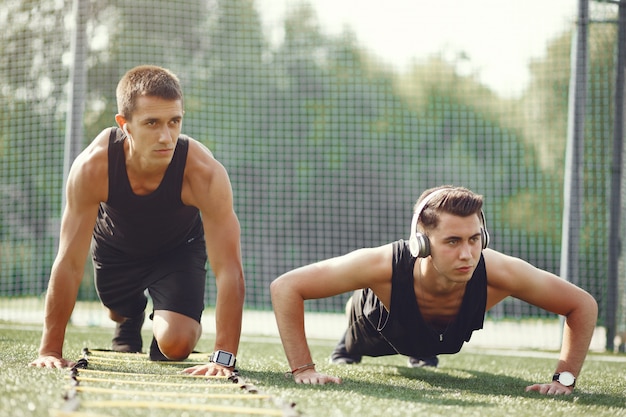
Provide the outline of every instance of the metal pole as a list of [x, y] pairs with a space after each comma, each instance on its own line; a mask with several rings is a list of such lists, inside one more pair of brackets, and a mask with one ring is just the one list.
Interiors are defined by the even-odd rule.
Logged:
[[584, 140], [584, 133], [586, 101], [588, 52], [587, 48], [588, 16], [588, 0], [579, 0], [578, 7], [578, 25], [572, 41], [568, 123], [566, 157], [564, 185], [564, 200], [562, 232], [560, 276], [576, 284], [579, 280], [579, 270], [578, 266], [580, 234], [582, 218]]
[[614, 339], [617, 332], [618, 289], [619, 261], [621, 249], [620, 233], [621, 229], [621, 209], [622, 201], [621, 197], [622, 179], [623, 144], [625, 130], [624, 126], [625, 110], [626, 45], [626, 0], [622, 0], [619, 4], [616, 75], [614, 113], [613, 140], [613, 155], [611, 170], [611, 187], [609, 209], [608, 272], [607, 283], [607, 299], [605, 316], [606, 334], [606, 348], [609, 352], [614, 350]]
[[[72, 36], [70, 43], [70, 50], [72, 58], [72, 62], [70, 66], [69, 77], [68, 105], [66, 119], [66, 129], [64, 151], [64, 168], [63, 166], [64, 178], [63, 185], [65, 189], [67, 183], [67, 179], [71, 165], [81, 149], [83, 134], [83, 119], [86, 90], [86, 65], [87, 51], [85, 23], [86, 19], [87, 3], [85, 0], [73, 0], [73, 8], [74, 26]], [[66, 203], [65, 191], [63, 192], [62, 201], [62, 209], [64, 210]]]

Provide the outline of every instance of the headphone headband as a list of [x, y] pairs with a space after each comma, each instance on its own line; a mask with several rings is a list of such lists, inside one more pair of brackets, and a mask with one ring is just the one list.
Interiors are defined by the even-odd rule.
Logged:
[[[409, 240], [409, 248], [413, 257], [419, 257], [423, 258], [430, 255], [430, 243], [428, 238], [425, 234], [417, 232], [417, 226], [420, 217], [429, 202], [436, 196], [444, 192], [454, 190], [448, 187], [435, 190], [426, 196], [424, 198], [417, 207], [413, 215], [411, 223], [411, 228]], [[482, 209], [480, 212], [481, 224], [481, 230], [482, 248], [484, 249], [488, 246], [490, 237], [487, 230], [485, 217]]]

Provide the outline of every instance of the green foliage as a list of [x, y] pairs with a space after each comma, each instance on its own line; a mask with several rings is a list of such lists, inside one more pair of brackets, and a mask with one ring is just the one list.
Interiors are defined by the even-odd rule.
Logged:
[[[241, 224], [249, 306], [269, 308], [268, 283], [286, 270], [364, 246], [380, 245], [407, 235], [411, 207], [422, 189], [444, 183], [464, 185], [484, 194], [493, 247], [521, 257], [542, 268], [559, 272], [563, 169], [568, 104], [570, 32], [563, 33], [546, 45], [546, 54], [531, 64], [532, 82], [521, 98], [502, 98], [481, 84], [474, 75], [460, 75], [453, 63], [437, 57], [417, 62], [405, 74], [391, 69], [367, 53], [350, 31], [330, 36], [308, 4], [289, 9], [281, 28], [278, 42], [265, 32], [253, 0], [196, 1], [89, 2], [85, 18], [89, 48], [87, 61], [88, 89], [85, 93], [85, 145], [103, 129], [113, 124], [116, 83], [124, 72], [138, 64], [150, 63], [166, 66], [179, 75], [185, 92], [184, 132], [208, 145], [230, 173]], [[57, 1], [9, 0], [0, 19], [4, 31], [0, 38], [0, 80], [2, 112], [0, 142], [0, 237], [3, 249], [0, 273], [0, 294], [11, 294], [16, 269], [37, 259], [22, 275], [32, 282], [45, 283], [55, 252], [62, 197], [65, 91], [69, 76], [66, 62], [70, 36], [63, 23], [70, 15]], [[608, 151], [611, 134], [611, 100], [615, 31], [605, 26], [590, 30], [590, 104], [587, 125], [585, 177], [586, 203], [581, 261], [586, 286], [601, 301], [602, 281], [605, 274]], [[313, 301], [315, 309], [342, 310], [344, 299]], [[209, 279], [207, 303], [214, 302], [214, 286]], [[26, 288], [25, 293], [40, 293], [39, 286]], [[15, 247], [28, 248], [16, 255]], [[506, 314], [521, 314], [515, 308]]]

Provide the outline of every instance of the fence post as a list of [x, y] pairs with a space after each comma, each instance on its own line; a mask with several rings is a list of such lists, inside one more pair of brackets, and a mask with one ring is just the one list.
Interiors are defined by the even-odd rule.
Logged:
[[609, 195], [610, 199], [608, 257], [607, 298], [605, 317], [606, 333], [606, 348], [609, 352], [614, 350], [614, 340], [617, 333], [617, 317], [619, 298], [619, 262], [621, 251], [621, 241], [620, 237], [621, 227], [621, 210], [622, 200], [621, 196], [622, 182], [623, 142], [625, 131], [624, 125], [625, 109], [626, 46], [626, 0], [619, 1], [618, 22], [617, 55], [614, 107], [613, 150], [611, 172], [611, 191]]
[[[83, 118], [84, 112], [87, 74], [86, 73], [87, 46], [85, 25], [88, 1], [83, 0], [73, 0], [73, 13], [74, 23], [70, 47], [71, 61], [69, 73], [69, 84], [64, 152], [63, 183], [64, 190], [67, 182], [68, 173], [72, 163], [80, 151], [83, 135]], [[65, 192], [62, 192], [62, 210], [64, 210], [66, 202]]]
[[577, 29], [574, 33], [571, 50], [571, 64], [566, 155], [564, 179], [564, 191], [560, 275], [564, 278], [576, 284], [578, 283], [579, 271], [578, 267], [580, 234], [582, 214], [583, 178], [584, 140], [584, 133], [586, 102], [588, 54], [587, 37], [589, 16], [588, 11], [588, 0], [579, 0]]

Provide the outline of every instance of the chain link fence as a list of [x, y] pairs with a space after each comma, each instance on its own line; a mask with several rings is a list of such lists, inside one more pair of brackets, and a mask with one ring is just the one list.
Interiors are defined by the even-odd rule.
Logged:
[[[333, 35], [306, 2], [288, 2], [284, 20], [262, 23], [263, 9], [251, 0], [158, 0], [112, 1], [6, 0], [0, 16], [0, 49], [4, 58], [0, 63], [0, 123], [0, 305], [20, 297], [39, 297], [45, 291], [56, 249], [62, 205], [66, 135], [81, 149], [104, 128], [113, 125], [116, 111], [115, 87], [123, 72], [139, 64], [161, 64], [180, 76], [185, 94], [184, 132], [206, 144], [229, 171], [242, 230], [243, 257], [247, 280], [246, 309], [270, 310], [269, 283], [284, 271], [361, 247], [379, 245], [408, 236], [413, 204], [423, 189], [440, 184], [463, 185], [483, 195], [492, 247], [559, 274], [560, 263], [572, 39], [577, 27], [576, 0], [564, 30], [546, 42], [543, 54], [529, 62], [530, 81], [519, 94], [509, 98], [487, 87], [474, 72], [463, 71], [467, 56], [443, 52], [420, 59], [402, 70], [380, 58], [349, 30]], [[614, 119], [618, 5], [606, 2], [590, 2], [588, 86], [584, 142], [583, 192], [578, 284], [593, 294], [605, 312], [607, 296], [607, 265], [611, 166]], [[548, 317], [552, 315], [509, 298], [489, 313], [493, 317]], [[310, 310], [334, 312], [342, 310], [347, 295], [307, 303]], [[89, 262], [79, 298], [96, 299]], [[624, 328], [624, 272], [620, 276], [620, 326]], [[211, 275], [207, 282], [207, 305], [214, 303], [215, 287]], [[80, 123], [68, 136], [70, 113], [78, 112]], [[428, 15], [428, 2], [418, 1], [412, 11]], [[282, 33], [280, 40], [270, 39], [268, 33]], [[84, 68], [85, 82], [74, 76]], [[76, 55], [82, 44], [84, 55]]]

